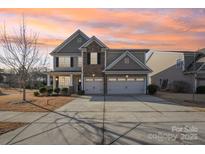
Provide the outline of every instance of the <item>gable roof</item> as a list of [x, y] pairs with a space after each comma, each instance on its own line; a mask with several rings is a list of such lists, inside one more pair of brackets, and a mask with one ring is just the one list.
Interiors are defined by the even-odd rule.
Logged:
[[109, 48], [108, 52], [122, 52], [126, 51], [133, 52], [145, 52], [145, 53], [149, 52], [150, 49], [137, 49], [131, 48], [133, 49], [123, 48]]
[[108, 48], [105, 44], [96, 37], [94, 36], [92, 36], [89, 40], [82, 45], [79, 49], [85, 48], [94, 41], [99, 45], [102, 47], [107, 48]]
[[[198, 50], [198, 52], [192, 53], [193, 58], [191, 60], [190, 64], [186, 67], [184, 72], [187, 73], [187, 72], [189, 73], [193, 72], [197, 72], [204, 69], [205, 68], [203, 68], [205, 64], [204, 62], [200, 62], [199, 60], [204, 57], [205, 57], [205, 51], [204, 51], [205, 49], [202, 49]], [[185, 64], [187, 60], [185, 57]]]
[[75, 32], [63, 42], [53, 50], [50, 54], [59, 52], [59, 51], [69, 43], [75, 38], [79, 35], [80, 35], [86, 39], [87, 40], [89, 40], [89, 37], [84, 33], [80, 30], [79, 29]]
[[152, 70], [144, 64], [137, 58], [131, 53], [129, 51], [125, 51], [127, 52], [122, 53], [119, 57], [106, 67], [104, 71], [106, 71], [111, 70], [114, 66], [118, 64], [118, 62], [119, 62], [124, 58], [127, 56], [129, 57], [140, 66], [146, 71], [152, 72]]

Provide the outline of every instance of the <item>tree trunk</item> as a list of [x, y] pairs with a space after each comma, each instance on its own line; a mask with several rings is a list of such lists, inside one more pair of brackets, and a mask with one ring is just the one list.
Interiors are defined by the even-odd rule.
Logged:
[[23, 82], [23, 87], [22, 85], [23, 91], [23, 102], [26, 102], [26, 89], [24, 81]]

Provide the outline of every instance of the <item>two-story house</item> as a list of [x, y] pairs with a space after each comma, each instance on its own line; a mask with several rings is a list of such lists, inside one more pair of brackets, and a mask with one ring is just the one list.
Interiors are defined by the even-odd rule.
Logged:
[[149, 53], [146, 64], [151, 68], [153, 72], [149, 74], [150, 82], [154, 84], [157, 84], [161, 89], [165, 89], [169, 88], [169, 85], [173, 83], [175, 81], [183, 81], [189, 84], [190, 88], [186, 91], [191, 93], [194, 89], [194, 92], [198, 86], [204, 86], [205, 84], [205, 54], [204, 49], [202, 49], [198, 51], [168, 51], [170, 52], [164, 51], [153, 51]]
[[68, 87], [73, 90], [74, 93], [80, 90], [84, 90], [86, 95], [87, 94], [145, 94], [147, 85], [148, 73], [150, 73], [151, 69], [145, 65], [145, 56], [149, 49], [111, 49], [104, 44], [101, 40], [94, 36], [90, 38], [80, 30], [78, 30], [73, 34], [61, 44], [50, 53], [53, 57], [53, 71], [48, 73], [48, 86], [50, 86], [50, 77], [54, 78], [53, 79], [53, 88], [60, 87], [58, 88]]

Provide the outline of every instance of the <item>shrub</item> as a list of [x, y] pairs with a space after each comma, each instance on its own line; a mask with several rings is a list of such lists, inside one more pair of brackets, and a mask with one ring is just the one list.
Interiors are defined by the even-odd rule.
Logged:
[[54, 89], [50, 88], [48, 89], [47, 90], [47, 94], [50, 96], [52, 94], [53, 90]]
[[47, 90], [45, 87], [41, 87], [39, 90], [40, 93], [44, 95], [46, 94]]
[[2, 94], [2, 91], [0, 89], [0, 94]]
[[172, 89], [169, 89], [173, 92], [176, 92], [180, 93], [181, 91], [181, 93], [190, 92], [191, 88], [190, 84], [184, 81], [174, 81], [170, 84], [170, 88]]
[[149, 84], [151, 85], [148, 85], [147, 89], [149, 94], [152, 95], [156, 93], [158, 89], [158, 86], [154, 84]]
[[205, 86], [198, 86], [196, 90], [197, 93], [200, 94], [205, 94]]
[[69, 89], [67, 88], [62, 88], [61, 91], [62, 95], [66, 96], [71, 95], [69, 93]]
[[84, 95], [85, 93], [85, 91], [83, 90], [79, 90], [78, 93], [78, 95]]
[[55, 88], [54, 91], [57, 95], [60, 93], [60, 88]]
[[40, 95], [38, 91], [35, 91], [34, 94], [34, 96], [39, 96]]

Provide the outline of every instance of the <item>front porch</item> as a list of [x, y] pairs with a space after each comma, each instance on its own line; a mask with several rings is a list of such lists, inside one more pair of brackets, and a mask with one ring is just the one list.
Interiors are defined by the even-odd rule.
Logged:
[[81, 88], [81, 73], [79, 72], [49, 72], [47, 75], [47, 86], [51, 86], [54, 88], [52, 89], [61, 88], [67, 88], [71, 89], [72, 93], [77, 93]]

